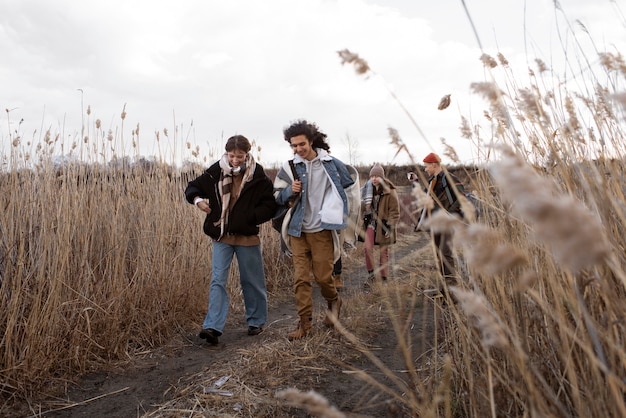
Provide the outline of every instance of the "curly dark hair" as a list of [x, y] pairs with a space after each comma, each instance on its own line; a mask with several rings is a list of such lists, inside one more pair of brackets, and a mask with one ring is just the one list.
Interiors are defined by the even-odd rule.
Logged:
[[283, 130], [284, 138], [285, 142], [291, 143], [291, 138], [296, 136], [303, 135], [310, 141], [313, 148], [320, 148], [330, 152], [330, 146], [326, 141], [327, 136], [325, 133], [321, 132], [315, 123], [310, 123], [303, 119], [294, 122], [288, 127]]
[[225, 151], [230, 152], [236, 150], [240, 150], [248, 153], [251, 149], [251, 145], [249, 141], [245, 136], [241, 135], [237, 135], [230, 137], [227, 141], [225, 145]]

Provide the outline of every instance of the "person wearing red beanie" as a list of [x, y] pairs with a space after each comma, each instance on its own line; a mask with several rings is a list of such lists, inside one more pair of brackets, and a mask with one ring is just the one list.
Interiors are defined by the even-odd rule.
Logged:
[[[428, 176], [428, 192], [435, 202], [435, 206], [430, 212], [425, 208], [416, 229], [419, 229], [424, 219], [437, 210], [444, 210], [450, 213], [463, 217], [457, 196], [464, 193], [464, 187], [461, 181], [454, 175], [448, 172], [445, 172], [441, 165], [441, 159], [436, 153], [429, 153], [423, 160], [425, 165], [424, 169]], [[436, 250], [436, 258], [439, 270], [444, 281], [445, 285], [442, 289], [447, 294], [447, 286], [453, 286], [457, 284], [457, 278], [455, 262], [451, 244], [452, 236], [449, 232], [431, 232]]]
[[437, 154], [433, 153], [429, 153], [423, 160], [424, 163], [434, 163], [439, 164], [441, 163], [441, 159], [440, 158]]

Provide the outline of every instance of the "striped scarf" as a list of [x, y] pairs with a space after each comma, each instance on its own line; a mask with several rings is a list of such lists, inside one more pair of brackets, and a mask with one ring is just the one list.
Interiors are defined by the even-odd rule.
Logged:
[[219, 163], [221, 170], [220, 179], [218, 184], [218, 188], [222, 201], [222, 210], [220, 218], [214, 225], [220, 225], [220, 239], [224, 234], [225, 228], [228, 223], [229, 208], [231, 196], [232, 178], [243, 173], [242, 184], [241, 188], [243, 189], [245, 183], [252, 180], [256, 165], [254, 158], [250, 153], [247, 154], [246, 159], [243, 165], [237, 168], [230, 167], [227, 154], [225, 153], [220, 160]]

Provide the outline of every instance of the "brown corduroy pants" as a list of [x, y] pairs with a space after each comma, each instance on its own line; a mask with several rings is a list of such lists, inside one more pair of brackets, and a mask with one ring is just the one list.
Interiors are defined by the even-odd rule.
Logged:
[[290, 236], [290, 240], [295, 273], [294, 282], [294, 290], [298, 315], [302, 317], [312, 317], [313, 310], [312, 287], [310, 276], [311, 271], [320, 288], [322, 296], [329, 302], [337, 301], [338, 295], [332, 275], [334, 252], [332, 233], [329, 229], [314, 233], [302, 233], [300, 237]]

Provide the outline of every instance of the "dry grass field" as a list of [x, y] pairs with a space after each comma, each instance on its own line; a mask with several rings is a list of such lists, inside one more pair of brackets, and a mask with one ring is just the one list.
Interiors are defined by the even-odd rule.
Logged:
[[[444, 215], [431, 218], [431, 229], [451, 231], [463, 278], [458, 287], [450, 289], [457, 302], [424, 296], [423, 289], [440, 285], [427, 234], [411, 234], [409, 224], [394, 251], [394, 282], [363, 293], [360, 285], [363, 259], [359, 251], [345, 255], [350, 287], [340, 321], [334, 332], [319, 328], [310, 339], [288, 343], [284, 333], [295, 323], [289, 261], [281, 258], [276, 234], [264, 225], [263, 247], [272, 322], [259, 337], [246, 337], [235, 268], [229, 288], [233, 296], [227, 332], [217, 349], [200, 344], [195, 335], [206, 308], [211, 246], [199, 229], [201, 215], [182, 200], [187, 180], [199, 173], [158, 164], [121, 164], [109, 154], [106, 160], [53, 164], [50, 134], [31, 156], [17, 145], [10, 150], [8, 169], [0, 175], [0, 416], [121, 416], [176, 417], [180, 416], [331, 417], [386, 416], [419, 417], [626, 417], [626, 231], [626, 153], [624, 147], [626, 107], [626, 63], [620, 53], [598, 53], [599, 71], [584, 67], [574, 92], [538, 59], [523, 80], [513, 79], [505, 56], [481, 57], [486, 71], [502, 82], [477, 82], [470, 87], [488, 103], [481, 123], [460, 116], [460, 134], [472, 145], [477, 167], [454, 166], [481, 201], [482, 216], [467, 223]], [[418, 189], [402, 197], [406, 223], [410, 212], [428, 203]], [[354, 65], [358, 74], [374, 75], [364, 58], [342, 50], [342, 63]], [[86, 149], [106, 149], [107, 135], [96, 125], [94, 136], [86, 139]], [[399, 134], [390, 128], [390, 146], [404, 154], [408, 150]], [[444, 143], [445, 156], [456, 162], [456, 152]]]
[[[623, 275], [623, 166], [619, 160], [601, 160], [536, 169], [515, 154], [504, 150], [500, 159], [467, 180], [482, 199], [484, 211], [478, 222], [468, 224], [443, 218], [433, 227], [452, 228], [464, 273], [462, 286], [454, 290], [458, 305], [424, 296], [421, 290], [439, 285], [428, 234], [412, 234], [408, 225], [394, 251], [394, 283], [366, 293], [360, 287], [364, 274], [360, 249], [345, 256], [349, 287], [339, 329], [330, 332], [320, 328], [310, 340], [288, 343], [284, 334], [295, 324], [289, 261], [281, 257], [276, 235], [266, 224], [263, 235], [272, 323], [257, 339], [246, 336], [235, 268], [230, 287], [233, 296], [228, 331], [217, 349], [202, 344], [194, 337], [206, 306], [210, 252], [208, 240], [198, 232], [202, 217], [181, 199], [187, 177], [155, 165], [152, 169], [95, 172], [79, 165], [7, 173], [2, 176], [2, 262], [2, 414], [10, 416], [73, 416], [104, 415], [173, 416], [426, 416], [620, 416], [624, 406]], [[226, 375], [229, 381], [218, 387], [215, 382]]]
[[[55, 417], [122, 416], [239, 416], [307, 416], [287, 402], [277, 399], [277, 394], [286, 390], [298, 390], [304, 393], [313, 390], [339, 411], [350, 411], [349, 416], [383, 416], [409, 413], [401, 400], [395, 399], [406, 389], [408, 369], [397, 342], [388, 311], [379, 303], [382, 296], [405, 306], [393, 307], [394, 315], [402, 313], [404, 324], [412, 328], [410, 345], [414, 356], [429, 359], [434, 346], [434, 316], [441, 308], [420, 294], [412, 285], [416, 279], [416, 272], [432, 264], [427, 250], [421, 266], [415, 264], [414, 249], [429, 245], [426, 234], [404, 236], [393, 253], [397, 261], [393, 282], [366, 292], [361, 288], [365, 278], [361, 250], [347, 254], [344, 272], [346, 278], [345, 309], [342, 315], [342, 324], [351, 335], [347, 337], [338, 331], [331, 331], [322, 326], [324, 300], [316, 294], [316, 328], [311, 338], [303, 342], [289, 342], [286, 337], [298, 321], [290, 292], [282, 292], [271, 299], [268, 326], [259, 337], [247, 337], [241, 301], [237, 299], [219, 346], [212, 346], [196, 338], [196, 328], [177, 336], [166, 346], [144, 351], [131, 359], [113, 364], [103, 370], [87, 374], [63, 396], [46, 403], [46, 416]], [[430, 376], [425, 373], [420, 379], [428, 380]]]

